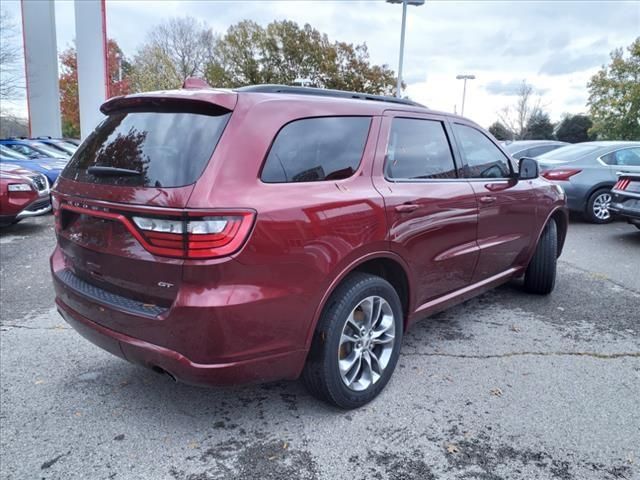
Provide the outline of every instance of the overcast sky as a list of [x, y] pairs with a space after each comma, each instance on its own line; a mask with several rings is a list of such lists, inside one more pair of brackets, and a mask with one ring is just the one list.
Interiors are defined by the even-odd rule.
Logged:
[[[552, 119], [557, 122], [564, 112], [577, 113], [586, 111], [586, 82], [609, 58], [610, 50], [629, 45], [640, 33], [640, 1], [475, 1], [461, 2], [428, 0], [424, 6], [408, 8], [404, 77], [410, 97], [440, 111], [460, 110], [463, 83], [454, 79], [457, 73], [475, 74], [477, 79], [468, 83], [465, 115], [486, 126], [495, 121], [498, 110], [513, 101], [518, 85], [525, 79], [535, 87]], [[230, 25], [244, 19], [250, 19], [264, 25], [274, 20], [293, 20], [300, 24], [309, 23], [333, 39], [355, 43], [367, 42], [373, 63], [387, 63], [397, 71], [400, 26], [402, 7], [380, 1], [136, 1], [106, 0], [107, 34], [118, 42], [126, 55], [132, 56], [144, 40], [150, 27], [173, 16], [192, 16], [205, 21], [217, 32], [223, 33]], [[57, 47], [60, 52], [73, 43], [75, 26], [73, 1], [56, 0]], [[3, 7], [12, 12], [19, 24], [20, 6], [17, 0], [3, 1]]]

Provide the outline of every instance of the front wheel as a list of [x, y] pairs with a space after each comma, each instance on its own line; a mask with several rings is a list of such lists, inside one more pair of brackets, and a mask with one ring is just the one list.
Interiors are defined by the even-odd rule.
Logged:
[[610, 189], [606, 188], [598, 190], [591, 195], [588, 200], [585, 215], [586, 219], [591, 223], [602, 224], [611, 222], [613, 219], [611, 212], [609, 208], [612, 198]]
[[331, 296], [318, 324], [309, 356], [302, 377], [303, 382], [311, 393], [318, 398], [345, 409], [357, 408], [366, 404], [378, 395], [389, 381], [398, 360], [403, 330], [401, 302], [396, 291], [386, 280], [373, 275], [357, 272], [347, 277]]
[[557, 264], [557, 226], [554, 220], [550, 219], [541, 236], [533, 256], [525, 272], [524, 285], [525, 289], [529, 292], [544, 295], [551, 293], [553, 291], [555, 284]]

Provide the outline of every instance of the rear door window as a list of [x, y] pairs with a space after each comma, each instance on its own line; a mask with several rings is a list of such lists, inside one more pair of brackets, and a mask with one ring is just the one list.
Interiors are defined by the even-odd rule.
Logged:
[[205, 113], [190, 111], [160, 110], [148, 111], [135, 110], [114, 113], [108, 116], [80, 146], [63, 172], [63, 177], [80, 182], [126, 186], [157, 187], [178, 187], [192, 184], [199, 178], [212, 155], [231, 114], [228, 110]]
[[391, 127], [385, 162], [385, 176], [389, 179], [395, 180], [428, 179], [446, 179], [457, 178], [456, 168], [448, 139], [442, 122], [433, 120], [401, 118], [394, 118]]
[[262, 181], [268, 183], [284, 183], [338, 180], [352, 176], [358, 168], [362, 158], [371, 122], [371, 117], [321, 117], [297, 120], [285, 125], [277, 135], [265, 162], [261, 175]]

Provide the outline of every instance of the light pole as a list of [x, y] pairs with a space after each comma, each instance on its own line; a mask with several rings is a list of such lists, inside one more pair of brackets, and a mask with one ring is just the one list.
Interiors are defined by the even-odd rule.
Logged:
[[401, 97], [402, 77], [403, 62], [404, 48], [404, 44], [406, 24], [406, 15], [407, 5], [420, 6], [424, 4], [426, 0], [386, 0], [387, 3], [396, 4], [402, 4], [403, 10], [402, 17], [401, 36], [400, 41], [399, 62], [397, 84], [397, 90], [396, 95], [399, 99]]
[[472, 80], [476, 78], [475, 75], [466, 74], [456, 75], [456, 79], [460, 80], [461, 79], [464, 81], [463, 88], [462, 104], [461, 109], [461, 115], [464, 115], [465, 100], [466, 94], [466, 86], [467, 80]]

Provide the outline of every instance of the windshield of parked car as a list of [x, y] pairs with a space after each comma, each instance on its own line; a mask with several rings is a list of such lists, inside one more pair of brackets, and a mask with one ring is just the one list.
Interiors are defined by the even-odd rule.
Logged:
[[35, 149], [51, 157], [58, 158], [65, 158], [65, 153], [51, 146], [41, 142], [32, 142], [30, 145]]
[[0, 145], [0, 154], [2, 157], [6, 157], [11, 159], [22, 160], [27, 160], [29, 157], [11, 149], [3, 145]]
[[536, 160], [542, 161], [547, 160], [558, 160], [571, 161], [576, 160], [596, 151], [600, 148], [600, 146], [575, 144], [559, 148], [538, 156]]

